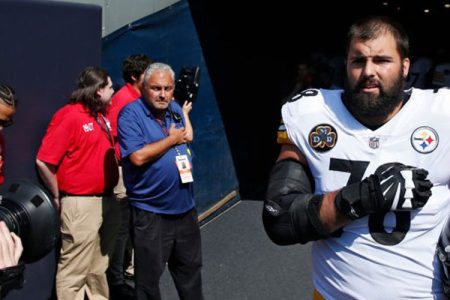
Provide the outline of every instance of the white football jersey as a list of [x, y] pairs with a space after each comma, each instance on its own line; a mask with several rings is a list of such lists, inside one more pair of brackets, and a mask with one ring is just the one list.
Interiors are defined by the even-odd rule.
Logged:
[[316, 288], [327, 300], [334, 299], [443, 299], [440, 277], [439, 263], [435, 254], [436, 246], [442, 227], [450, 212], [450, 90], [442, 89], [437, 91], [412, 89], [410, 99], [390, 121], [375, 130], [368, 129], [351, 115], [341, 100], [342, 90], [305, 90], [282, 107], [282, 115], [289, 139], [296, 145], [305, 156], [314, 178], [316, 194], [337, 190], [350, 183], [357, 182], [370, 175], [382, 164], [396, 162], [425, 169], [429, 172], [428, 179], [434, 184], [431, 197], [423, 208], [411, 211], [398, 211], [368, 216], [354, 221], [345, 227], [339, 237], [314, 242], [312, 249], [313, 281]]

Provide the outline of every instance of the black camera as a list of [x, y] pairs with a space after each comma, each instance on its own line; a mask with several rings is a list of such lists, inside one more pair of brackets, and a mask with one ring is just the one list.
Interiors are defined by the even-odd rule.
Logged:
[[195, 101], [198, 91], [200, 76], [200, 69], [197, 65], [197, 67], [187, 68], [189, 67], [183, 67], [180, 73], [175, 85], [174, 96], [178, 103], [181, 105], [186, 101], [193, 102]]
[[47, 254], [55, 246], [59, 236], [59, 214], [48, 193], [44, 188], [37, 184], [26, 180], [17, 180], [8, 185], [3, 185], [0, 189], [0, 220], [4, 221], [8, 227], [10, 231], [14, 232], [21, 238], [24, 250], [22, 256], [23, 262], [30, 263], [38, 260]]

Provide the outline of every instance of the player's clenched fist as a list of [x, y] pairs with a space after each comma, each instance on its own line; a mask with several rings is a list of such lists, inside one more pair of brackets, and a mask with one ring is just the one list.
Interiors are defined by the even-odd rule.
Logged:
[[410, 210], [419, 208], [424, 206], [431, 195], [432, 183], [426, 178], [428, 174], [426, 170], [404, 165], [400, 163], [387, 163], [378, 167], [375, 173], [364, 179], [363, 181], [346, 186], [336, 195], [335, 204], [337, 209], [351, 219], [355, 219], [360, 218], [372, 213], [393, 210]]

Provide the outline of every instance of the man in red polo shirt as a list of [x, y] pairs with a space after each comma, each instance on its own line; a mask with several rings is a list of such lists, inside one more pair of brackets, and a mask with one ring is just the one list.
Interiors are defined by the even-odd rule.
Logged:
[[[126, 256], [133, 256], [130, 254], [126, 255], [127, 247], [131, 248], [129, 241], [130, 210], [128, 202], [126, 198], [126, 190], [123, 183], [122, 172], [121, 167], [119, 167], [119, 184], [115, 187], [114, 192], [119, 201], [121, 209], [121, 225], [118, 231], [113, 255], [110, 260], [110, 264], [107, 273], [112, 299], [116, 298], [121, 300], [132, 299], [134, 296], [134, 291], [131, 286], [126, 284], [124, 273], [127, 273], [124, 262]], [[117, 124], [118, 115], [123, 107], [140, 97], [145, 69], [154, 61], [144, 54], [130, 55], [123, 61], [122, 68], [122, 74], [125, 84], [112, 98], [111, 105], [109, 108], [108, 117], [111, 123], [112, 134], [116, 143], [115, 148], [117, 157], [120, 159], [120, 148], [118, 143]], [[134, 271], [132, 259], [129, 269]]]
[[116, 234], [120, 219], [120, 212], [113, 190], [118, 180], [118, 169], [109, 122], [105, 115], [113, 94], [112, 82], [106, 71], [95, 67], [88, 67], [82, 73], [78, 82], [78, 88], [72, 93], [69, 103], [55, 113], [48, 127], [37, 155], [37, 165], [40, 175], [52, 194], [56, 205], [61, 211], [61, 234], [62, 242], [56, 277], [56, 292], [59, 300], [84, 299], [86, 295], [89, 299], [109, 299], [109, 291], [105, 273], [112, 253]]

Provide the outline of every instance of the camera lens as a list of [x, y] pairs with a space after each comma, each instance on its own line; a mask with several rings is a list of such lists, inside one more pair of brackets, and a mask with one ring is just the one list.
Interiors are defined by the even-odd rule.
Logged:
[[1, 200], [0, 205], [0, 220], [3, 220], [11, 231], [15, 232], [22, 240], [24, 251], [22, 257], [25, 262], [30, 263], [38, 260], [47, 254], [55, 245], [57, 241], [59, 233], [59, 216], [46, 190], [36, 183], [24, 180], [20, 180], [14, 182], [9, 185], [3, 185], [0, 189]]
[[24, 217], [19, 205], [12, 201], [7, 200], [3, 202], [3, 198], [0, 194], [0, 220], [5, 222], [8, 227], [10, 231], [14, 232], [22, 238], [27, 236], [26, 228], [30, 227], [26, 225], [27, 218], [25, 215]]

